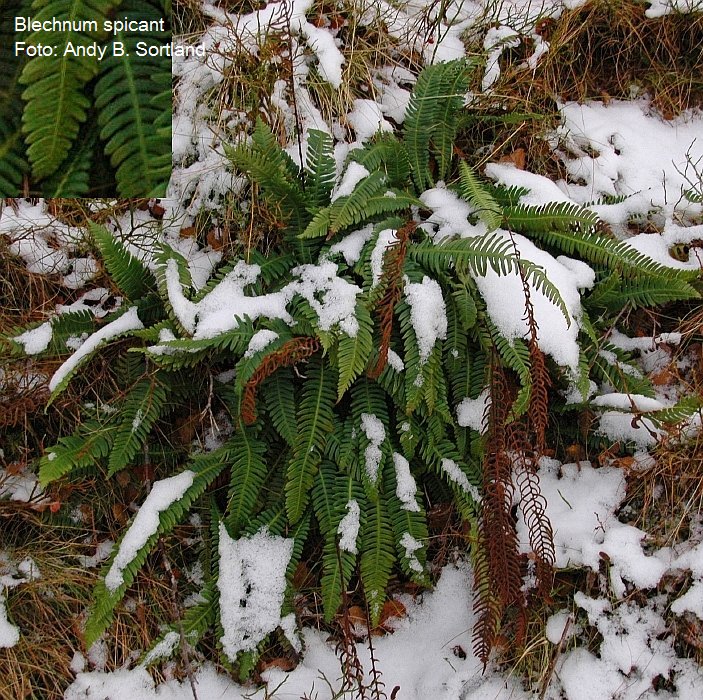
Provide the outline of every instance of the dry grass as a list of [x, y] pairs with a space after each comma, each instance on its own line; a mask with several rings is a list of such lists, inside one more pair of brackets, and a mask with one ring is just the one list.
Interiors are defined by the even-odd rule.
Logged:
[[44, 276], [29, 272], [23, 263], [11, 255], [5, 242], [0, 237], [0, 310], [0, 334], [6, 333], [21, 325], [44, 319], [48, 313], [54, 309], [62, 294], [61, 286]]
[[[110, 488], [98, 491], [96, 483], [82, 483], [57, 516], [49, 512], [39, 513], [26, 504], [0, 501], [0, 551], [5, 551], [15, 563], [31, 556], [40, 573], [40, 578], [19, 585], [7, 591], [9, 619], [20, 629], [19, 643], [0, 654], [0, 698], [50, 700], [61, 698], [74, 677], [70, 662], [77, 651], [90, 661], [103, 654], [104, 670], [113, 670], [136, 661], [135, 652], [146, 650], [160, 634], [163, 625], [173, 622], [173, 603], [171, 587], [161, 556], [157, 552], [143, 569], [121, 605], [116, 610], [114, 622], [107, 633], [103, 644], [89, 653], [83, 644], [82, 627], [100, 568], [85, 569], [79, 565], [79, 556], [93, 556], [97, 543], [109, 536], [114, 540], [124, 528], [125, 508], [132, 498], [142, 499], [130, 484], [123, 488], [113, 482]], [[170, 538], [179, 538], [178, 549], [183, 547], [183, 540], [196, 534], [192, 528], [181, 528]], [[79, 502], [84, 521], [73, 523], [67, 515]], [[173, 561], [184, 589], [186, 580], [180, 576], [184, 563]]]
[[[654, 535], [657, 546], [670, 546], [688, 538], [694, 529], [701, 529], [703, 514], [703, 436], [695, 431], [675, 430], [668, 439], [662, 442], [655, 451], [653, 465], [645, 470], [633, 472], [629, 482], [628, 499], [637, 515], [635, 525]], [[660, 375], [664, 380], [676, 382], [681, 387], [683, 395], [703, 397], [703, 308], [699, 305], [687, 317], [680, 320], [678, 326], [683, 338], [681, 346], [674, 353], [669, 367], [661, 370]], [[702, 419], [700, 414], [693, 418]]]

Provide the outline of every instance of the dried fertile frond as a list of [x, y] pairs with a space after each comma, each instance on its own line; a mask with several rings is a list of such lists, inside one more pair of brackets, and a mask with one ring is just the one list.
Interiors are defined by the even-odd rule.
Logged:
[[246, 384], [241, 405], [241, 414], [245, 424], [250, 425], [256, 421], [256, 408], [255, 403], [257, 387], [268, 377], [281, 367], [291, 366], [311, 356], [318, 351], [320, 344], [316, 337], [296, 337], [286, 343], [278, 350], [266, 356], [253, 375]]
[[402, 280], [403, 266], [407, 252], [409, 236], [416, 227], [416, 222], [409, 222], [398, 230], [395, 235], [396, 239], [385, 252], [382, 277], [380, 282], [384, 288], [384, 294], [377, 306], [381, 336], [381, 341], [379, 347], [379, 356], [376, 365], [369, 371], [368, 376], [372, 378], [379, 377], [387, 363], [392, 331], [395, 306], [401, 298], [403, 286]]
[[492, 369], [491, 401], [487, 409], [488, 436], [483, 467], [483, 499], [479, 530], [479, 547], [483, 552], [483, 564], [475, 585], [477, 594], [474, 609], [478, 616], [474, 632], [474, 649], [477, 656], [486, 664], [493, 645], [502, 614], [506, 607], [514, 603], [520, 595], [521, 575], [517, 536], [511, 511], [513, 498], [512, 462], [508, 450], [513, 446], [509, 444], [510, 433], [507, 428], [512, 402], [506, 376], [500, 364], [495, 363]]

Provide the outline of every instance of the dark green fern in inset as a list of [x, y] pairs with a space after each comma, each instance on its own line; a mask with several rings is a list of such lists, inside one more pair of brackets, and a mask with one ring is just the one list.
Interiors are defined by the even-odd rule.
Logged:
[[18, 196], [22, 189], [22, 180], [29, 167], [26, 157], [22, 133], [22, 113], [23, 107], [20, 96], [22, 89], [19, 81], [26, 59], [15, 56], [14, 45], [15, 38], [14, 29], [14, 14], [29, 14], [30, 0], [23, 2], [10, 2], [0, 24], [0, 68], [3, 74], [3, 80], [0, 84], [0, 197], [11, 197]]
[[[0, 70], [5, 78], [0, 93], [0, 196], [18, 196], [22, 193], [51, 197], [73, 197], [93, 194], [125, 196], [163, 196], [171, 173], [171, 120], [172, 108], [170, 58], [163, 56], [137, 56], [135, 44], [139, 40], [151, 46], [166, 46], [171, 34], [106, 34], [102, 23], [117, 10], [133, 19], [170, 19], [170, 3], [159, 0], [22, 0], [12, 3], [0, 26]], [[97, 31], [14, 32], [13, 20], [15, 15], [40, 20], [96, 21]], [[53, 56], [15, 56], [14, 45], [18, 42], [55, 47]], [[104, 59], [73, 54], [95, 44], [106, 52]], [[125, 53], [113, 56], [113, 42], [123, 42]]]
[[67, 155], [82, 123], [86, 120], [91, 101], [86, 94], [86, 85], [98, 73], [98, 63], [94, 57], [66, 54], [67, 46], [86, 47], [103, 38], [102, 24], [111, 8], [118, 4], [116, 0], [37, 0], [33, 5], [36, 20], [56, 19], [77, 21], [98, 20], [98, 32], [87, 34], [72, 31], [60, 32], [38, 31], [27, 37], [27, 42], [55, 46], [55, 55], [30, 58], [24, 68], [19, 82], [26, 86], [22, 97], [26, 104], [23, 115], [23, 129], [28, 147], [27, 154], [31, 163], [33, 178], [40, 180], [55, 172]]
[[[98, 123], [100, 127], [100, 137], [115, 169], [118, 191], [121, 197], [148, 196], [163, 196], [166, 190], [161, 159], [165, 153], [170, 153], [170, 132], [160, 131], [157, 122], [165, 111], [158, 101], [163, 99], [163, 90], [153, 76], [161, 74], [170, 66], [170, 57], [137, 56], [137, 42], [141, 41], [158, 47], [167, 38], [157, 33], [129, 33], [120, 32], [111, 39], [124, 45], [124, 56], [112, 56], [104, 60], [95, 89], [95, 105], [98, 111]], [[123, 0], [119, 10], [135, 20], [158, 20], [161, 14], [143, 2]]]

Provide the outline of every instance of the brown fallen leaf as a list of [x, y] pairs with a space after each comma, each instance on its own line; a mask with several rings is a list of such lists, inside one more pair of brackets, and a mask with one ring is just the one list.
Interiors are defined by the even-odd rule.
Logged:
[[512, 163], [517, 169], [524, 170], [526, 165], [526, 153], [524, 148], [517, 148], [512, 152], [501, 157], [498, 162], [505, 163]]
[[292, 658], [284, 657], [276, 657], [276, 658], [260, 662], [260, 673], [270, 669], [277, 669], [286, 672], [291, 671], [295, 668], [297, 664]]

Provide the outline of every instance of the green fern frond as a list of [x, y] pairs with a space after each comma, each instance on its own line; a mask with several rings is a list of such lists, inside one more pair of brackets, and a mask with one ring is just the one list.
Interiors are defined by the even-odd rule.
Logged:
[[91, 104], [85, 93], [86, 84], [98, 73], [98, 63], [94, 57], [65, 55], [65, 49], [69, 43], [75, 46], [88, 46], [101, 37], [102, 25], [108, 13], [116, 4], [116, 0], [42, 0], [34, 4], [35, 12], [34, 19], [43, 20], [52, 18], [78, 20], [97, 20], [98, 33], [83, 33], [71, 31], [48, 32], [43, 30], [32, 34], [27, 39], [28, 43], [39, 43], [56, 47], [56, 55], [32, 57], [25, 65], [20, 78], [21, 83], [28, 86], [21, 95], [25, 103], [23, 117], [23, 129], [28, 147], [27, 152], [35, 179], [40, 180], [55, 172], [66, 157]]
[[85, 196], [89, 193], [90, 187], [89, 177], [95, 156], [95, 147], [97, 143], [97, 133], [94, 124], [83, 124], [77, 137], [61, 167], [42, 183], [42, 192], [45, 197], [76, 197]]
[[[568, 256], [580, 256], [589, 263], [611, 269], [620, 268], [624, 277], [629, 278], [645, 275], [651, 275], [672, 278], [690, 279], [695, 276], [690, 271], [667, 267], [658, 263], [625, 243], [590, 230], [595, 216], [586, 210], [563, 203], [556, 203], [539, 207], [517, 207], [529, 213], [516, 218], [517, 212], [505, 212], [510, 224], [530, 237]], [[539, 210], [552, 210], [555, 215], [560, 207], [566, 211], [563, 221], [564, 229], [550, 228], [540, 222]], [[569, 213], [573, 214], [574, 219], [568, 224]], [[554, 221], [560, 221], [560, 217], [556, 214]]]
[[389, 185], [398, 188], [405, 188], [411, 178], [411, 171], [409, 158], [405, 145], [393, 135], [384, 133], [376, 136], [373, 140], [363, 148], [352, 150], [347, 158], [356, 162], [365, 167], [369, 172], [380, 171], [386, 175]]
[[512, 411], [515, 417], [521, 416], [529, 407], [532, 383], [530, 368], [530, 353], [527, 345], [521, 338], [516, 338], [511, 341], [502, 336], [495, 326], [490, 324], [491, 334], [503, 364], [513, 370], [517, 375], [520, 382], [520, 388], [512, 406]]
[[0, 88], [0, 114], [4, 115], [0, 123], [0, 197], [16, 197], [20, 195], [23, 177], [29, 168], [25, 155], [22, 134], [22, 120], [23, 104], [20, 97], [21, 89], [19, 79], [25, 60], [15, 55], [14, 46], [15, 39], [14, 26], [14, 10], [19, 14], [30, 13], [29, 4], [26, 0], [15, 8], [11, 6], [0, 21], [0, 66], [2, 66], [4, 80]]
[[299, 236], [300, 239], [313, 239], [327, 237], [330, 230], [331, 222], [331, 207], [325, 207], [317, 212], [312, 218], [304, 230]]
[[[199, 593], [203, 600], [185, 609], [178, 623], [170, 625], [167, 631], [159, 635], [155, 641], [141, 658], [139, 664], [147, 668], [157, 662], [161, 662], [170, 657], [180, 648], [181, 640], [181, 634], [188, 644], [194, 647], [201, 638], [216, 624], [219, 608], [215, 581], [210, 579]], [[170, 645], [166, 653], [159, 651], [159, 647], [163, 645], [169, 635], [172, 637], [176, 634], [177, 640], [174, 645]]]
[[419, 192], [433, 185], [429, 164], [430, 153], [434, 153], [438, 163], [437, 179], [446, 179], [451, 161], [459, 111], [462, 107], [469, 80], [469, 64], [463, 59], [429, 65], [419, 75], [410, 99], [403, 124], [404, 142], [411, 165], [413, 178]]
[[246, 384], [252, 377], [267, 356], [279, 350], [288, 341], [293, 337], [285, 324], [270, 324], [276, 328], [277, 337], [273, 338], [261, 349], [248, 355], [246, 353], [237, 363], [235, 367], [236, 373], [236, 386], [239, 391], [243, 391]]
[[607, 382], [618, 392], [625, 393], [639, 394], [650, 397], [654, 397], [655, 392], [650, 380], [642, 374], [640, 370], [635, 366], [628, 354], [613, 344], [606, 342], [598, 346], [590, 344], [584, 347], [584, 352], [587, 358], [594, 379]]
[[45, 350], [40, 353], [36, 353], [36, 356], [49, 355], [62, 355], [73, 351], [71, 347], [76, 340], [93, 333], [96, 327], [96, 320], [93, 314], [85, 308], [81, 310], [62, 313], [45, 322], [37, 322], [24, 327], [12, 329], [7, 335], [0, 336], [0, 341], [8, 344], [13, 355], [20, 356], [25, 356], [24, 343], [18, 341], [17, 337], [47, 323], [51, 325], [51, 339]]
[[[211, 338], [194, 339], [188, 338], [178, 338], [162, 341], [154, 340], [154, 345], [144, 348], [133, 348], [129, 350], [145, 354], [156, 364], [172, 370], [195, 365], [202, 361], [203, 357], [207, 355], [211, 357], [217, 354], [240, 356], [245, 352], [250, 341], [255, 332], [252, 322], [247, 318], [243, 318], [236, 328], [224, 332]], [[140, 332], [134, 334], [143, 337]]]
[[[480, 493], [481, 475], [479, 467], [465, 462], [458, 453], [455, 447], [445, 434], [441, 437], [425, 441], [419, 446], [423, 457], [432, 469], [452, 491], [456, 503], [463, 518], [469, 521], [475, 521], [480, 513]], [[439, 432], [440, 424], [435, 420], [435, 431]]]
[[[328, 224], [329, 233], [333, 234], [347, 227], [358, 223], [367, 217], [366, 209], [369, 198], [378, 193], [385, 185], [385, 175], [377, 171], [363, 178], [355, 187], [351, 194], [338, 197], [328, 208], [329, 213]], [[313, 233], [319, 236], [321, 230], [320, 225], [322, 213], [321, 211], [299, 238], [311, 238]]]
[[356, 335], [352, 337], [341, 333], [337, 353], [337, 362], [339, 375], [338, 388], [338, 401], [351, 385], [355, 378], [359, 376], [365, 369], [373, 348], [373, 323], [370, 313], [362, 301], [357, 301], [355, 317], [358, 324], [358, 329]]
[[325, 448], [325, 458], [331, 461], [338, 466], [341, 471], [345, 473], [354, 473], [354, 469], [357, 462], [358, 450], [358, 434], [355, 426], [356, 422], [351, 414], [347, 417], [336, 430], [329, 435]]
[[431, 239], [426, 239], [412, 248], [409, 252], [410, 257], [415, 260], [435, 274], [445, 272], [455, 264], [462, 264], [469, 267], [473, 274], [479, 277], [485, 276], [489, 266], [498, 274], [504, 275], [517, 270], [517, 262], [508, 239], [500, 233], [493, 233], [483, 236], [471, 237], [446, 241], [436, 245]]
[[115, 430], [112, 447], [108, 463], [108, 477], [126, 467], [145, 443], [155, 423], [159, 418], [169, 396], [168, 386], [159, 382], [153, 377], [139, 382], [129, 391], [119, 412], [121, 420]]
[[447, 337], [443, 344], [444, 356], [444, 366], [454, 402], [457, 403], [469, 396], [472, 374], [473, 358], [468, 350], [469, 344], [467, 331], [460, 314], [456, 300], [455, 293], [446, 297], [447, 319]]
[[257, 120], [250, 145], [241, 144], [235, 147], [225, 146], [225, 152], [236, 168], [245, 173], [262, 188], [263, 192], [269, 203], [280, 208], [284, 220], [291, 221], [298, 232], [303, 231], [310, 219], [308, 211], [309, 201], [299, 181], [300, 171], [292, 159], [279, 145], [272, 131], [261, 119]]
[[[170, 138], [158, 133], [155, 124], [162, 112], [152, 103], [160, 90], [159, 85], [150, 76], [163, 72], [170, 63], [170, 58], [158, 56], [136, 56], [136, 45], [140, 40], [156, 45], [167, 39], [161, 33], [128, 33], [123, 31], [115, 34], [114, 39], [123, 43], [125, 50], [122, 56], [113, 54], [102, 62], [99, 79], [95, 86], [95, 105], [98, 111], [98, 121], [101, 139], [105, 142], [105, 151], [115, 169], [118, 192], [123, 197], [134, 197], [148, 192], [152, 196], [164, 196], [168, 178], [154, 166], [160, 163], [160, 157], [171, 151]], [[160, 13], [145, 3], [134, 0], [123, 0], [120, 9], [132, 18], [148, 20], [159, 19]]]
[[463, 197], [475, 210], [480, 220], [484, 222], [489, 233], [500, 227], [503, 219], [503, 213], [498, 203], [493, 197], [488, 188], [486, 188], [466, 162], [462, 160], [459, 165], [461, 193]]
[[298, 435], [293, 447], [293, 457], [287, 468], [285, 488], [286, 494], [286, 508], [289, 520], [293, 525], [300, 520], [307, 505], [311, 488], [324, 451], [326, 436], [334, 429], [335, 419], [333, 407], [336, 399], [337, 373], [333, 368], [317, 359], [313, 359], [306, 370], [307, 378], [303, 387], [298, 417]]
[[570, 315], [558, 288], [548, 278], [543, 268], [525, 259], [519, 259], [514, 255], [510, 241], [500, 233], [471, 237], [437, 243], [427, 240], [415, 246], [409, 253], [412, 258], [436, 274], [444, 272], [453, 265], [463, 265], [468, 267], [475, 276], [484, 277], [489, 266], [498, 275], [505, 275], [521, 271], [526, 281], [547, 297], [550, 302], [558, 307], [569, 325], [571, 321]]
[[421, 361], [417, 338], [412, 321], [410, 305], [402, 299], [396, 306], [396, 310], [403, 342], [403, 360], [405, 365], [404, 374], [404, 398], [406, 403], [405, 412], [410, 415], [418, 406], [422, 398], [422, 390], [424, 365]]
[[102, 424], [94, 420], [88, 420], [79, 427], [74, 434], [60, 438], [56, 444], [48, 448], [39, 463], [39, 481], [41, 485], [45, 486], [77, 470], [96, 465], [109, 454], [114, 438], [114, 424]]
[[[172, 74], [168, 64], [163, 64], [161, 69], [150, 76], [153, 83], [155, 93], [150, 99], [150, 105], [158, 114], [154, 121], [153, 126], [157, 137], [168, 143], [172, 141], [172, 117], [173, 107]], [[168, 184], [173, 166], [172, 151], [168, 150], [155, 157], [150, 165], [151, 173], [157, 183], [156, 187], [146, 193], [150, 197], [163, 196], [164, 187]]]
[[28, 170], [28, 164], [25, 157], [22, 138], [21, 123], [17, 115], [11, 114], [6, 121], [0, 122], [0, 197], [19, 197], [23, 177]]
[[118, 310], [106, 318], [106, 324], [86, 339], [80, 347], [59, 368], [50, 381], [49, 386], [51, 394], [47, 405], [51, 405], [55, 400], [65, 389], [78, 370], [89, 360], [94, 356], [97, 351], [107, 344], [127, 335], [144, 326], [137, 315], [137, 306]]
[[506, 207], [504, 211], [506, 224], [511, 230], [528, 233], [539, 233], [552, 231], [567, 232], [594, 232], [599, 222], [598, 216], [593, 212], [581, 206], [567, 202], [551, 202], [543, 205], [528, 205], [518, 204]]
[[[188, 469], [194, 473], [192, 483], [178, 500], [173, 501], [166, 509], [158, 512], [158, 525], [155, 531], [137, 551], [129, 563], [121, 570], [123, 582], [113, 590], [107, 588], [104, 577], [97, 584], [93, 594], [94, 604], [90, 611], [85, 630], [86, 645], [90, 646], [107, 628], [111, 623], [115, 608], [133, 582], [146, 559], [160, 537], [170, 531], [187, 515], [192, 504], [200, 497], [207, 487], [219, 474], [224, 469], [229, 451], [229, 446], [225, 445], [217, 450], [194, 457], [188, 464]], [[112, 564], [119, 551], [119, 544], [131, 533], [128, 529], [121, 539], [107, 563], [104, 570], [105, 576], [109, 572]]]
[[[378, 498], [379, 481], [384, 470], [384, 464], [390, 453], [386, 427], [389, 423], [388, 407], [385, 392], [376, 382], [364, 377], [356, 381], [351, 388], [351, 413], [358, 442], [356, 460], [360, 466], [359, 473], [354, 475], [364, 484], [368, 496], [372, 499]], [[367, 434], [366, 426], [377, 421], [384, 426], [385, 435], [383, 441], [373, 443]], [[368, 459], [377, 461], [375, 480], [365, 467]], [[367, 449], [371, 449], [375, 453], [375, 448], [380, 449], [380, 455], [367, 454]]]
[[656, 427], [669, 427], [679, 425], [687, 421], [693, 416], [697, 414], [701, 417], [701, 411], [703, 408], [703, 397], [693, 395], [693, 396], [683, 396], [674, 406], [664, 409], [647, 413], [646, 416]]
[[393, 530], [397, 555], [401, 568], [406, 575], [420, 585], [428, 585], [429, 579], [425, 569], [429, 536], [424, 508], [415, 498], [414, 507], [400, 501], [396, 495], [397, 485], [396, 473], [394, 469], [387, 469], [385, 473], [385, 491], [387, 498], [387, 506]]
[[571, 324], [572, 320], [568, 309], [557, 286], [551, 282], [544, 268], [526, 259], [520, 259], [520, 264], [521, 274], [527, 283], [532, 285], [534, 289], [542, 293], [552, 304], [558, 308], [564, 317], [568, 328]]
[[254, 263], [260, 267], [259, 279], [253, 288], [258, 289], [256, 285], [261, 284], [265, 287], [269, 287], [283, 280], [287, 274], [297, 263], [295, 256], [290, 253], [281, 253], [274, 255], [266, 255], [256, 250], [250, 251], [246, 263], [254, 265]]
[[361, 505], [364, 516], [360, 532], [361, 545], [360, 574], [373, 628], [378, 625], [386, 595], [387, 585], [396, 559], [392, 523], [388, 512], [386, 495], [382, 492], [377, 500], [364, 499]]
[[437, 410], [446, 422], [452, 422], [452, 418], [447, 399], [447, 384], [442, 361], [442, 348], [438, 343], [433, 349], [426, 363], [423, 368], [423, 373], [422, 392], [428, 415], [432, 415]]
[[289, 368], [280, 368], [270, 377], [263, 384], [261, 392], [268, 414], [274, 427], [289, 446], [293, 446], [298, 434], [296, 411], [296, 399], [293, 378], [293, 371]]
[[473, 328], [477, 320], [477, 307], [473, 296], [475, 290], [469, 279], [460, 284], [455, 284], [447, 300], [448, 304], [452, 304], [455, 308], [458, 320], [467, 331]]
[[127, 299], [135, 301], [141, 298], [156, 288], [156, 281], [151, 271], [126, 248], [123, 243], [110, 234], [105, 227], [90, 221], [89, 228], [93, 239], [102, 257], [108, 272], [120, 291]]
[[225, 520], [228, 529], [236, 538], [254, 513], [259, 492], [265, 482], [268, 472], [264, 457], [266, 450], [266, 445], [257, 439], [255, 431], [240, 425], [240, 431], [229, 441], [230, 447], [229, 455], [230, 463], [230, 485]]
[[654, 307], [677, 301], [685, 301], [700, 298], [700, 293], [690, 284], [683, 279], [660, 277], [641, 277], [623, 280], [618, 271], [613, 274], [595, 286], [585, 302], [588, 307], [603, 308], [612, 312], [616, 312], [626, 308]]
[[513, 186], [507, 187], [489, 182], [484, 182], [483, 185], [497, 202], [502, 209], [508, 208], [519, 204], [521, 198], [530, 193], [528, 188], [517, 186]]
[[342, 592], [347, 586], [351, 578], [356, 562], [356, 553], [339, 548], [338, 527], [346, 512], [346, 505], [351, 499], [360, 502], [364, 495], [357, 482], [350, 478], [339, 475], [334, 464], [326, 460], [322, 461], [312, 494], [312, 503], [324, 542], [323, 548], [321, 590], [325, 619], [329, 621], [334, 617], [342, 601]]
[[305, 170], [305, 194], [309, 201], [309, 206], [313, 209], [325, 206], [329, 201], [335, 179], [336, 169], [333, 144], [332, 138], [326, 132], [310, 129], [308, 133], [308, 137]]

